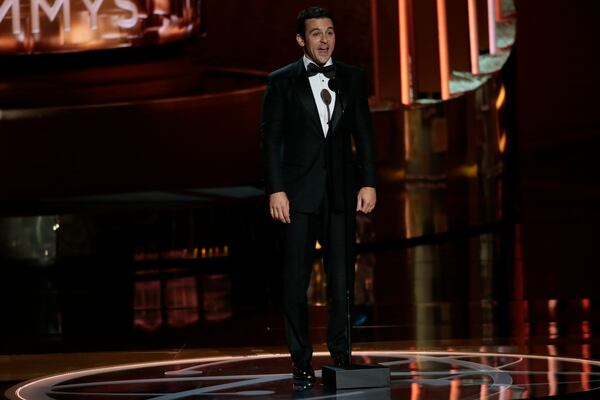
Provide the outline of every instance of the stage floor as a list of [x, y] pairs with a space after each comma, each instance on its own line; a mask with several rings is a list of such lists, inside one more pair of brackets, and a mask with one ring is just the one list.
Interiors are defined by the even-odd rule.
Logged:
[[[433, 400], [442, 399], [474, 399], [577, 398], [594, 393], [600, 386], [600, 362], [576, 357], [556, 356], [557, 345], [520, 347], [516, 346], [470, 346], [422, 350], [401, 349], [402, 343], [370, 344], [370, 350], [358, 350], [354, 352], [354, 363], [380, 363], [391, 368], [391, 387], [337, 391], [325, 387], [321, 381], [319, 368], [331, 362], [327, 352], [316, 352], [313, 361], [318, 379], [312, 387], [293, 382], [290, 372], [290, 359], [283, 348], [173, 351], [71, 354], [2, 357], [0, 373], [5, 384], [12, 380], [20, 381], [30, 378], [11, 387], [4, 394], [9, 399], [37, 400], [50, 399], [165, 399], [220, 398], [319, 399], [332, 398]], [[585, 344], [578, 350], [572, 345], [569, 350], [589, 352], [591, 345]]]

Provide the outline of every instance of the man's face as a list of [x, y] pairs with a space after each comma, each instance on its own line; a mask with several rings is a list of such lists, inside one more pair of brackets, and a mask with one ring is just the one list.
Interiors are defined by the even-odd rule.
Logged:
[[331, 58], [335, 45], [335, 35], [333, 21], [329, 18], [312, 18], [305, 21], [305, 36], [297, 35], [296, 39], [298, 43], [304, 50], [306, 55], [317, 64], [322, 66]]

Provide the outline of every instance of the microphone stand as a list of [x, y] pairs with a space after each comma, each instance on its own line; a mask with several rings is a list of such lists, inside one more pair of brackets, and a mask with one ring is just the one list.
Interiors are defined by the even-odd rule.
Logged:
[[[352, 345], [351, 336], [352, 322], [351, 315], [353, 282], [351, 269], [353, 266], [350, 241], [355, 240], [354, 235], [350, 230], [351, 219], [354, 215], [350, 207], [350, 199], [348, 195], [348, 177], [346, 171], [347, 165], [349, 164], [347, 148], [351, 148], [350, 136], [345, 134], [342, 140], [342, 176], [342, 183], [344, 223], [344, 265], [346, 296], [346, 340], [347, 346], [346, 357], [346, 365], [342, 367], [332, 366], [322, 366], [322, 378], [324, 385], [336, 389], [379, 388], [390, 386], [390, 369], [380, 364], [352, 364]], [[330, 105], [332, 100], [331, 94], [324, 88], [321, 92], [321, 98], [327, 107], [328, 117], [328, 126], [329, 134], [333, 134], [331, 123]], [[332, 77], [329, 81], [328, 87], [335, 93], [340, 104], [343, 117], [344, 109], [344, 103], [336, 80]]]

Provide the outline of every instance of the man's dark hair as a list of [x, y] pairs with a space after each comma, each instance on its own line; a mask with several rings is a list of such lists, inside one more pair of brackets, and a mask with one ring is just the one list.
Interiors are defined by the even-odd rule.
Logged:
[[304, 9], [300, 11], [297, 17], [296, 24], [296, 29], [298, 34], [303, 37], [305, 36], [305, 22], [307, 19], [320, 18], [328, 18], [334, 21], [334, 17], [332, 13], [327, 9], [315, 6]]

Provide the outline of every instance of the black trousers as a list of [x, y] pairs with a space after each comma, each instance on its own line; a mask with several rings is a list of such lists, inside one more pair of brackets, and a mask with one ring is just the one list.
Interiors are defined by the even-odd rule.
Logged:
[[[286, 337], [291, 357], [296, 362], [311, 361], [313, 349], [309, 333], [309, 322], [307, 298], [307, 292], [310, 282], [316, 242], [318, 240], [324, 250], [324, 266], [327, 279], [327, 301], [328, 313], [327, 344], [331, 355], [346, 354], [347, 350], [346, 323], [347, 314], [346, 297], [346, 280], [349, 273], [350, 288], [354, 288], [355, 230], [355, 215], [353, 211], [348, 219], [345, 213], [333, 213], [326, 195], [319, 212], [310, 214], [291, 211], [291, 223], [284, 226], [283, 299]], [[351, 290], [351, 305], [354, 290]]]

